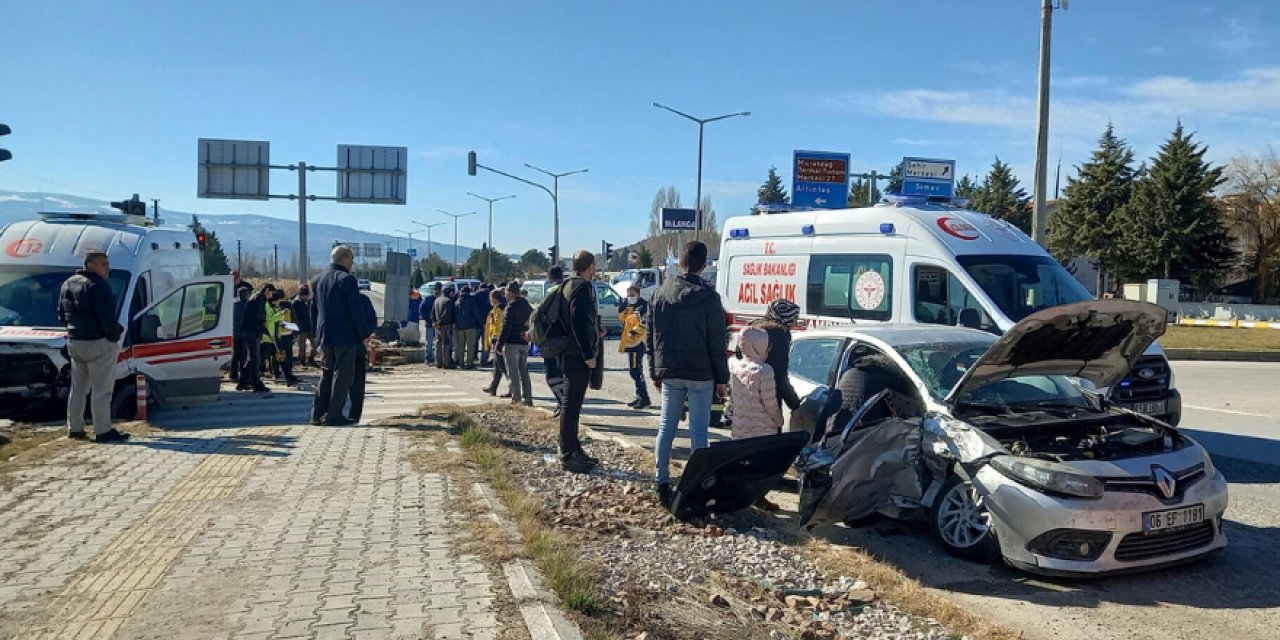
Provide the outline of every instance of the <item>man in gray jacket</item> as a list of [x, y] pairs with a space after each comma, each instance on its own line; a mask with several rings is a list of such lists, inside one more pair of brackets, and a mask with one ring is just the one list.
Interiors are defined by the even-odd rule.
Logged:
[[116, 302], [109, 283], [110, 263], [106, 253], [92, 252], [85, 256], [84, 269], [76, 271], [62, 286], [58, 306], [58, 318], [67, 327], [68, 339], [67, 347], [71, 362], [71, 383], [67, 417], [68, 437], [75, 439], [87, 439], [85, 432], [85, 395], [91, 395], [91, 408], [96, 442], [125, 441], [129, 436], [112, 427], [111, 403], [115, 380], [115, 371], [120, 349], [119, 342], [123, 330], [116, 318]]

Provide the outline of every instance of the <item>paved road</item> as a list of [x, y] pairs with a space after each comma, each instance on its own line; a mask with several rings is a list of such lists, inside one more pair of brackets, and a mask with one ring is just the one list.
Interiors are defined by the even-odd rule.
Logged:
[[1181, 426], [1211, 450], [1214, 454], [1273, 464], [1280, 464], [1280, 363], [1208, 362], [1184, 361], [1172, 363], [1177, 384], [1183, 396], [1184, 415]]

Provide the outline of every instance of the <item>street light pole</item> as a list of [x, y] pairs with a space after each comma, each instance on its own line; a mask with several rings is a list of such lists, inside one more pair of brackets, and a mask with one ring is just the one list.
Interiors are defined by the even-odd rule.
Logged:
[[463, 214], [455, 214], [442, 209], [437, 209], [437, 211], [453, 218], [455, 223], [454, 254], [454, 264], [455, 268], [460, 267], [458, 252], [458, 222], [460, 218], [476, 214], [477, 212], [471, 212]]
[[432, 248], [431, 231], [432, 227], [441, 226], [447, 223], [442, 222], [438, 223], [428, 224], [422, 223], [418, 221], [410, 221], [414, 224], [424, 227], [427, 233], [428, 241], [428, 250], [426, 258], [424, 260], [428, 259], [434, 253]]
[[1038, 113], [1037, 122], [1037, 140], [1034, 171], [1035, 184], [1032, 217], [1032, 240], [1044, 246], [1047, 241], [1046, 189], [1049, 122], [1050, 67], [1051, 49], [1052, 15], [1054, 8], [1066, 10], [1067, 0], [1058, 0], [1055, 7], [1055, 0], [1042, 0], [1042, 12], [1039, 69]]
[[558, 185], [558, 181], [560, 178], [576, 174], [588, 172], [587, 168], [561, 173], [555, 173], [527, 163], [525, 163], [524, 167], [540, 172], [553, 178], [553, 193], [552, 193], [554, 208], [554, 243], [556, 258], [559, 259], [561, 255], [559, 237]]
[[662, 104], [653, 101], [653, 107], [669, 111], [697, 123], [699, 127], [699, 138], [696, 194], [695, 209], [697, 213], [695, 239], [700, 239], [700, 235], [703, 225], [703, 217], [701, 205], [702, 174], [704, 139], [704, 126], [709, 123], [734, 117], [752, 115], [749, 111], [726, 114], [710, 118], [698, 118]]
[[490, 198], [476, 194], [472, 192], [467, 192], [468, 195], [486, 201], [489, 207], [488, 212], [488, 229], [486, 259], [486, 273], [492, 277], [492, 257], [493, 249], [492, 234], [493, 212], [493, 203], [503, 200], [515, 198], [515, 195], [510, 195], [497, 198]]
[[422, 232], [420, 231], [408, 231], [400, 229], [396, 229], [397, 232], [405, 234], [408, 238], [408, 249], [411, 251], [413, 248], [412, 241], [413, 243], [413, 235]]

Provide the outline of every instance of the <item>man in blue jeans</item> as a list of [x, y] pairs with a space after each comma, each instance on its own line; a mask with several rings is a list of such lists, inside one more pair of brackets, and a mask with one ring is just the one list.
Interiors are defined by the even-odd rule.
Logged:
[[435, 346], [436, 336], [434, 309], [436, 301], [441, 294], [442, 284], [438, 282], [433, 284], [430, 294], [422, 299], [419, 310], [419, 315], [425, 326], [424, 339], [424, 360], [426, 364], [435, 364], [436, 356]]
[[696, 241], [687, 244], [679, 261], [683, 274], [665, 281], [650, 303], [649, 333], [646, 339], [651, 378], [661, 393], [662, 411], [659, 431], [656, 441], [655, 491], [664, 506], [670, 506], [673, 493], [670, 486], [669, 467], [672, 446], [686, 400], [689, 408], [689, 427], [692, 450], [708, 447], [708, 430], [713, 394], [726, 395], [729, 380], [725, 314], [719, 295], [703, 281], [700, 275], [707, 265], [707, 246]]

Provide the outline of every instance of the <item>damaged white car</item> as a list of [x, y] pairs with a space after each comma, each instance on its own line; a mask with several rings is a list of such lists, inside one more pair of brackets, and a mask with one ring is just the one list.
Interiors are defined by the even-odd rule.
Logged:
[[814, 431], [814, 440], [795, 462], [801, 478], [801, 517], [805, 523], [843, 522], [854, 527], [877, 515], [922, 521], [949, 553], [969, 559], [1004, 562], [1029, 571], [1053, 574], [1096, 574], [1150, 568], [1190, 561], [1226, 546], [1221, 524], [1228, 500], [1226, 483], [1201, 445], [1164, 422], [1114, 406], [1093, 389], [1113, 387], [1165, 328], [1165, 311], [1158, 306], [1123, 300], [1100, 300], [1050, 308], [1030, 315], [1001, 337], [970, 329], [930, 326], [859, 325], [797, 334], [792, 347], [792, 376], [798, 390], [812, 390], [793, 417], [791, 428]]

